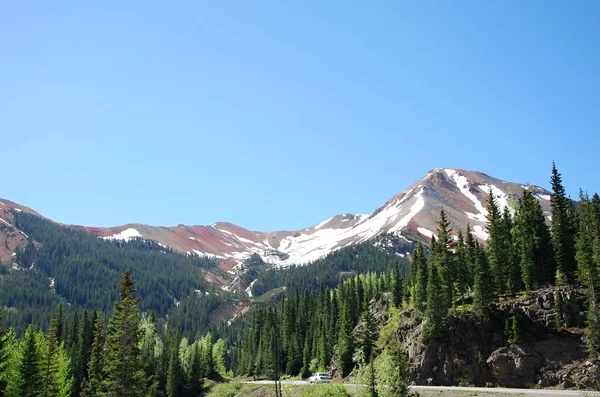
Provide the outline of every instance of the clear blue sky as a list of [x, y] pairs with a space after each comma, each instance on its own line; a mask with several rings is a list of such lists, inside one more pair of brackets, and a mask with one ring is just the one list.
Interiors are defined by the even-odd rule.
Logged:
[[2, 171], [0, 196], [24, 204], [59, 222], [104, 226], [136, 222], [158, 225], [199, 224], [229, 221], [254, 230], [294, 229], [311, 226], [337, 213], [368, 213], [436, 166], [480, 170], [498, 178], [548, 187], [551, 162], [555, 159], [569, 194], [576, 196], [580, 187], [592, 192], [600, 191], [600, 1], [251, 1], [128, 2], [118, 1], [5, 1], [0, 6], [0, 140]]

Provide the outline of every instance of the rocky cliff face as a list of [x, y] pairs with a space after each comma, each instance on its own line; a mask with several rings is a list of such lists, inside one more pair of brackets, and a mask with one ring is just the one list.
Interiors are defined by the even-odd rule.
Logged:
[[[498, 386], [510, 387], [555, 386], [568, 388], [576, 386], [584, 388], [598, 387], [600, 376], [600, 362], [589, 360], [582, 327], [582, 297], [572, 287], [554, 287], [533, 292], [528, 296], [501, 303], [494, 310], [488, 323], [484, 322], [470, 312], [456, 312], [449, 318], [447, 328], [449, 332], [443, 339], [423, 341], [421, 324], [415, 326], [415, 321], [402, 321], [398, 329], [398, 336], [405, 344], [411, 367], [411, 378], [416, 384]], [[371, 302], [372, 308], [381, 321], [388, 321], [388, 317], [383, 314], [386, 300], [391, 298], [384, 296]], [[513, 316], [517, 318], [519, 335], [508, 338], [505, 331], [506, 320], [512, 321]], [[405, 311], [400, 315], [411, 320], [415, 313], [411, 311]]]

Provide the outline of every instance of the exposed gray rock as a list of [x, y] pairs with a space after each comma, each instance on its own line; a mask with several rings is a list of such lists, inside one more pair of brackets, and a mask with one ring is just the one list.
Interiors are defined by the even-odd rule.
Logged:
[[507, 347], [503, 347], [494, 351], [487, 361], [490, 371], [500, 386], [513, 387], [527, 387], [535, 382], [537, 372], [540, 370], [543, 360], [534, 350], [528, 347], [513, 344]]

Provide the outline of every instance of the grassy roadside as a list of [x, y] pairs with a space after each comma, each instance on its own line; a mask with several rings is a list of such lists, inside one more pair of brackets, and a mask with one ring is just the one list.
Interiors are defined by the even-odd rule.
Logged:
[[[246, 384], [235, 382], [215, 384], [205, 397], [275, 397], [274, 385], [269, 385]], [[358, 397], [361, 395], [339, 384], [334, 383], [325, 385], [283, 385], [283, 397], [343, 397], [354, 396]], [[427, 390], [419, 390], [418, 395], [422, 397], [497, 397], [526, 396], [522, 394], [510, 394], [494, 392], [449, 391]]]

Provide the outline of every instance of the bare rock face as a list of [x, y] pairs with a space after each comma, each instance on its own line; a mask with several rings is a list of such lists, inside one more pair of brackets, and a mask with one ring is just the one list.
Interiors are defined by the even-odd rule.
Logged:
[[494, 351], [491, 356], [487, 359], [487, 364], [490, 368], [490, 372], [496, 380], [498, 385], [508, 387], [526, 387], [535, 383], [536, 374], [541, 368], [543, 361], [541, 357], [530, 347], [514, 345], [514, 344], [507, 347], [503, 347]]
[[[400, 339], [404, 341], [411, 365], [411, 379], [417, 384], [457, 385], [461, 384], [478, 385], [495, 385], [507, 387], [555, 386], [569, 388], [575, 387], [592, 388], [600, 386], [600, 361], [590, 361], [582, 330], [580, 326], [582, 305], [581, 294], [568, 285], [532, 291], [528, 296], [501, 303], [486, 322], [468, 312], [456, 313], [447, 320], [447, 332], [442, 339], [423, 341], [422, 324], [401, 326], [398, 331]], [[522, 334], [520, 344], [510, 344], [504, 332], [504, 323], [514, 315], [518, 316]], [[561, 319], [559, 327], [558, 315]]]

